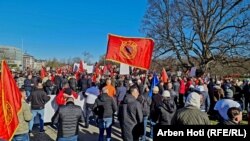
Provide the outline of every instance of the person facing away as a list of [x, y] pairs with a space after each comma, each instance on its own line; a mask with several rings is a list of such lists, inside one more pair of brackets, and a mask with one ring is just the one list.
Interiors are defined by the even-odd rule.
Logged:
[[129, 91], [130, 93], [126, 95], [124, 99], [119, 108], [118, 119], [120, 123], [122, 134], [122, 139], [125, 141], [138, 141], [140, 136], [143, 135], [143, 117], [142, 106], [138, 100], [137, 102], [137, 99], [139, 95], [139, 91], [137, 88], [137, 86], [132, 86]]
[[225, 93], [225, 97], [222, 99], [216, 102], [215, 107], [214, 105], [214, 110], [217, 111], [218, 117], [220, 122], [225, 121], [223, 120], [227, 120], [229, 119], [227, 113], [228, 109], [232, 107], [236, 107], [241, 108], [240, 104], [237, 102], [233, 100], [233, 91], [230, 89], [226, 89]]
[[102, 90], [102, 95], [101, 93], [95, 101], [93, 108], [94, 113], [98, 116], [98, 120], [97, 120], [99, 127], [99, 141], [103, 141], [104, 139], [104, 131], [106, 128], [106, 133], [107, 135], [106, 140], [109, 141], [111, 140], [111, 133], [113, 118], [113, 116], [117, 109], [114, 99], [110, 96], [108, 94], [108, 90], [105, 86]]
[[111, 81], [112, 80], [108, 79], [106, 81], [106, 86], [104, 87], [106, 87], [108, 91], [108, 95], [113, 98], [114, 98], [115, 94], [116, 96], [116, 91], [114, 87], [114, 86], [111, 85]]
[[232, 107], [228, 109], [227, 116], [228, 114], [229, 119], [219, 123], [218, 125], [239, 125], [242, 120], [242, 112], [240, 108], [236, 107]]
[[147, 85], [145, 85], [144, 88], [145, 89], [143, 94], [139, 94], [139, 95], [137, 99], [140, 103], [142, 106], [143, 118], [144, 130], [143, 134], [141, 138], [141, 141], [146, 141], [146, 129], [148, 121], [148, 118], [150, 114], [150, 104], [151, 106], [152, 99], [149, 95], [149, 89]]
[[127, 90], [122, 81], [120, 81], [118, 86], [116, 90], [117, 92], [117, 104], [120, 105], [120, 104], [123, 100], [126, 94]]
[[26, 93], [24, 89], [20, 89], [20, 90], [22, 97], [21, 102], [22, 100], [22, 105], [21, 110], [18, 114], [19, 125], [12, 140], [13, 141], [27, 141], [31, 140], [29, 138], [29, 122], [32, 118], [32, 114], [30, 110], [30, 106], [27, 104], [25, 100], [26, 100]]
[[171, 95], [169, 91], [168, 90], [164, 90], [166, 91], [163, 91], [162, 98], [163, 96], [163, 101], [162, 105], [161, 105], [158, 107], [159, 119], [158, 123], [161, 125], [171, 125], [171, 122], [174, 115], [176, 111], [177, 107], [173, 97], [171, 97]]
[[81, 107], [77, 105], [74, 104], [74, 98], [72, 97], [68, 97], [66, 100], [66, 105], [60, 106], [58, 110], [55, 114], [52, 119], [52, 123], [54, 124], [58, 124], [57, 140], [60, 141], [64, 141], [68, 140], [72, 141], [76, 141], [78, 140], [79, 124], [79, 123], [84, 121], [83, 113]]
[[86, 107], [85, 111], [86, 109], [85, 113], [86, 111], [85, 123], [87, 125], [85, 125], [87, 129], [89, 126], [90, 117], [92, 119], [90, 116], [92, 115], [93, 118], [94, 116], [93, 112], [92, 114], [93, 108], [95, 101], [99, 95], [100, 93], [100, 91], [97, 86], [95, 82], [92, 82], [92, 86], [86, 90], [85, 95], [86, 99], [84, 100], [86, 100], [86, 104], [85, 109]]
[[171, 124], [174, 125], [210, 125], [210, 121], [207, 114], [206, 113], [201, 111], [200, 108], [200, 103], [201, 97], [198, 93], [194, 92], [193, 92], [189, 94], [185, 103], [185, 106], [177, 111], [172, 120]]
[[43, 86], [41, 82], [39, 82], [36, 90], [32, 92], [30, 96], [29, 96], [27, 100], [32, 103], [31, 104], [32, 118], [29, 124], [29, 129], [31, 133], [33, 127], [34, 121], [34, 119], [38, 114], [40, 118], [40, 132], [44, 132], [44, 111], [45, 105], [50, 99], [50, 98], [46, 93], [43, 88]]

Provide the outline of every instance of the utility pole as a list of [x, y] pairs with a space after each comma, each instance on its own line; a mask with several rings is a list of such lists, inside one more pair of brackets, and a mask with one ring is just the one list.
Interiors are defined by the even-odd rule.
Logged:
[[24, 59], [23, 61], [24, 56], [23, 58], [24, 54], [23, 41], [23, 39], [21, 39], [21, 43], [22, 51], [22, 58], [21, 59], [22, 63], [21, 61], [22, 67], [23, 72], [24, 70]]

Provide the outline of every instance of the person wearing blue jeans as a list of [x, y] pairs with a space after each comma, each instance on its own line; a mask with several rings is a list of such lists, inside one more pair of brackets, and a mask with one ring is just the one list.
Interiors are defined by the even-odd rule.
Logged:
[[107, 94], [108, 91], [106, 87], [105, 86], [102, 90], [102, 93], [95, 101], [93, 108], [94, 113], [98, 116], [98, 120], [99, 130], [100, 131], [99, 136], [99, 141], [104, 141], [104, 131], [106, 128], [106, 133], [107, 135], [106, 140], [109, 141], [111, 140], [111, 133], [113, 120], [113, 116], [117, 109], [114, 99]]
[[58, 138], [58, 140], [56, 141], [77, 141], [78, 139], [78, 135], [70, 137], [66, 137]]
[[154, 139], [153, 138], [153, 132], [154, 134], [153, 129], [156, 124], [156, 123], [151, 120], [150, 123], [151, 127], [150, 125], [150, 138]]
[[146, 130], [148, 118], [148, 116], [144, 116], [143, 118], [144, 130], [143, 135], [141, 141], [146, 141]]
[[23, 134], [15, 135], [12, 140], [13, 141], [30, 141], [29, 136], [29, 135], [30, 134], [27, 133]]
[[39, 119], [40, 123], [39, 121], [40, 128], [40, 132], [44, 132], [44, 109], [40, 109], [42, 110], [32, 110], [32, 118], [30, 122], [29, 123], [29, 129], [31, 132], [33, 127], [34, 121], [36, 116], [39, 115]]
[[29, 129], [31, 133], [33, 127], [34, 121], [34, 119], [38, 114], [40, 118], [40, 132], [44, 132], [44, 112], [45, 104], [50, 100], [50, 96], [47, 95], [43, 88], [43, 86], [41, 82], [38, 82], [37, 89], [31, 93], [31, 94], [27, 99], [27, 101], [31, 103], [31, 109], [33, 116], [32, 114], [32, 118], [29, 124]]
[[111, 136], [112, 122], [112, 118], [102, 118], [104, 119], [100, 119], [98, 120], [99, 126], [99, 141], [104, 141], [104, 132], [106, 128], [106, 135], [107, 133], [106, 140], [109, 141], [111, 140]]

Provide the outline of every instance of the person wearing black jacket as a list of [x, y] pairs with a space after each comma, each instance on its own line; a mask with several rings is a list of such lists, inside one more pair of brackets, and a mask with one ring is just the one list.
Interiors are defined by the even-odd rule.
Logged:
[[34, 85], [32, 81], [32, 75], [28, 75], [28, 78], [24, 80], [24, 88], [26, 92], [26, 96], [29, 97], [32, 91]]
[[44, 111], [45, 105], [50, 99], [50, 98], [46, 93], [44, 90], [41, 82], [39, 82], [36, 90], [32, 92], [30, 96], [28, 97], [27, 101], [32, 103], [31, 104], [32, 118], [29, 124], [29, 129], [31, 133], [33, 127], [34, 121], [34, 119], [38, 114], [40, 118], [40, 132], [44, 132]]
[[106, 140], [109, 141], [111, 140], [111, 133], [113, 118], [113, 116], [117, 109], [114, 99], [107, 94], [108, 92], [108, 90], [105, 86], [102, 90], [102, 94], [98, 96], [98, 97], [95, 101], [93, 108], [94, 113], [98, 116], [98, 120], [99, 130], [99, 141], [103, 141], [104, 139], [104, 131], [106, 128], [106, 133], [107, 135]]
[[158, 121], [159, 125], [171, 125], [171, 122], [174, 115], [177, 109], [177, 107], [173, 97], [171, 97], [171, 95], [169, 91], [167, 90], [165, 90], [162, 95], [163, 99], [163, 103], [158, 108], [158, 112], [156, 113], [159, 113], [159, 119]]
[[66, 101], [66, 105], [61, 106], [55, 114], [52, 119], [52, 123], [55, 124], [59, 123], [58, 124], [57, 140], [59, 141], [63, 140], [62, 141], [66, 140], [77, 141], [79, 129], [79, 123], [84, 121], [84, 117], [83, 116], [81, 107], [74, 104], [74, 99], [73, 97], [69, 97]]
[[151, 102], [150, 111], [150, 138], [153, 138], [153, 132], [154, 126], [156, 125], [158, 118], [159, 120], [159, 115], [157, 111], [157, 109], [161, 104], [162, 106], [162, 96], [163, 95], [159, 94], [159, 87], [157, 86], [156, 85], [153, 89], [152, 104]]
[[150, 114], [150, 107], [152, 100], [152, 99], [149, 95], [149, 89], [147, 85], [144, 86], [145, 90], [144, 93], [139, 95], [137, 99], [140, 102], [142, 106], [143, 118], [144, 130], [143, 134], [141, 138], [141, 141], [146, 141], [146, 129], [148, 121], [148, 118]]
[[139, 91], [137, 87], [136, 86], [132, 86], [130, 89], [130, 94], [127, 94], [124, 99], [119, 108], [118, 119], [120, 122], [121, 129], [122, 133], [122, 139], [125, 141], [139, 141], [139, 138], [142, 134], [143, 136], [143, 117], [142, 106], [138, 100], [137, 102], [137, 99], [139, 95]]

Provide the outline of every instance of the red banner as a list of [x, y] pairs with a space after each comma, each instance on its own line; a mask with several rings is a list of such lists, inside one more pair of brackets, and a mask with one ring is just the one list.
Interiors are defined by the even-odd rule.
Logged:
[[154, 41], [152, 39], [148, 38], [137, 38], [125, 37], [114, 35], [109, 35], [108, 39], [108, 43], [106, 56], [106, 60], [108, 60], [121, 63], [128, 64], [128, 65], [147, 70], [148, 69], [150, 68], [151, 59], [154, 45]]
[[6, 61], [2, 61], [1, 69], [0, 94], [0, 139], [9, 140], [11, 140], [19, 123], [18, 117], [17, 115], [19, 111], [21, 108], [21, 94], [13, 77], [6, 63]]

